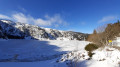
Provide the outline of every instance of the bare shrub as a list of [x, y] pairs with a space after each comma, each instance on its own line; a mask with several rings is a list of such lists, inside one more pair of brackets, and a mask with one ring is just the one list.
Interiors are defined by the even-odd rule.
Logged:
[[92, 42], [98, 45], [99, 46], [104, 46], [109, 44], [108, 40], [113, 40], [115, 37], [120, 36], [120, 23], [118, 20], [118, 22], [113, 24], [111, 23], [100, 27], [95, 30], [94, 30], [93, 34], [89, 35], [87, 40]]
[[98, 49], [98, 46], [95, 44], [92, 43], [88, 44], [85, 48], [85, 50], [91, 52], [96, 49]]
[[93, 54], [92, 51], [98, 49], [99, 47], [95, 44], [92, 43], [88, 44], [85, 48], [86, 51], [88, 51], [88, 56], [91, 58]]

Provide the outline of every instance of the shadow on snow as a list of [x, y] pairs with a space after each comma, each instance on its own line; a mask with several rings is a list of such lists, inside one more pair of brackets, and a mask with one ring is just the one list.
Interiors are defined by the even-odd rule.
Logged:
[[67, 52], [61, 51], [56, 51], [60, 49], [60, 48], [52, 44], [48, 44], [50, 43], [47, 41], [31, 40], [7, 40], [5, 41], [0, 41], [0, 54], [1, 52], [0, 57], [0, 62], [26, 62], [39, 61], [50, 60], [58, 57], [62, 54]]

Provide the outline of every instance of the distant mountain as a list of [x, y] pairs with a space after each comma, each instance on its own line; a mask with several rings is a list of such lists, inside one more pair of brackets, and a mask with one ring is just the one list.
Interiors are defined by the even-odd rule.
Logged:
[[14, 22], [10, 20], [0, 20], [0, 38], [16, 39], [37, 39], [41, 40], [46, 39], [54, 40], [58, 39], [63, 40], [63, 39], [74, 40], [74, 39], [79, 40], [83, 40], [87, 38], [88, 34], [86, 34], [78, 32], [67, 31], [63, 31], [47, 28], [43, 28], [38, 26], [22, 23], [18, 22]]

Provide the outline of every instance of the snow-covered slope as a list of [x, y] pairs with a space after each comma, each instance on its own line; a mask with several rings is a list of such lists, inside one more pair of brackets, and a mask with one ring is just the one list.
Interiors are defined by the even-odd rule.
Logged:
[[60, 58], [59, 62], [64, 63], [65, 63], [69, 66], [67, 67], [120, 67], [120, 50], [114, 48], [108, 47], [104, 47], [106, 48], [102, 48], [95, 50], [93, 53], [95, 54], [92, 56], [92, 60], [91, 58], [90, 60], [87, 52], [83, 50], [81, 51], [71, 52], [63, 55], [61, 59]]
[[[66, 38], [70, 40], [74, 40], [75, 39], [79, 40], [83, 40], [87, 38], [88, 34], [81, 33], [77, 32], [67, 31], [61, 31], [53, 29], [47, 28], [43, 28], [38, 26], [26, 24], [18, 22], [16, 23], [12, 21], [8, 20], [0, 20], [0, 34], [1, 35], [1, 33], [5, 35], [4, 36], [8, 37], [10, 39], [37, 39], [41, 40], [45, 39], [56, 40], [57, 38], [61, 38], [62, 41], [65, 37]], [[4, 37], [2, 37], [0, 36], [1, 39], [2, 38]]]

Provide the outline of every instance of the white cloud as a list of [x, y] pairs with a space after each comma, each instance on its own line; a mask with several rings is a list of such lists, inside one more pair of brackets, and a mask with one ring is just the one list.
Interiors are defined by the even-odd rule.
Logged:
[[116, 16], [107, 16], [103, 17], [100, 21], [99, 19], [98, 23], [102, 23], [110, 21], [117, 20], [118, 17]]
[[11, 19], [11, 18], [5, 15], [1, 14], [0, 15], [0, 19]]
[[[55, 14], [54, 16], [45, 15], [44, 19], [41, 18], [34, 18], [34, 17], [32, 17], [31, 15], [26, 15], [22, 13], [15, 13], [11, 15], [10, 17], [5, 15], [0, 14], [0, 18], [2, 18], [3, 19], [4, 18], [4, 19], [12, 19], [12, 20], [15, 20], [16, 22], [27, 23], [29, 24], [39, 25], [39, 26], [54, 26], [54, 27], [59, 27], [60, 25], [63, 25], [64, 26], [64, 25], [67, 25], [67, 22], [62, 19], [61, 17], [60, 14]], [[11, 17], [11, 18], [10, 18]]]
[[51, 26], [51, 24], [52, 22], [47, 21], [49, 20], [44, 20], [40, 18], [36, 19], [33, 19], [33, 20], [35, 24], [36, 25], [47, 26]]
[[29, 15], [25, 15], [22, 13], [16, 13], [18, 14], [14, 14], [12, 15], [14, 19], [18, 22], [28, 23], [31, 24], [32, 23], [36, 25], [45, 26], [50, 26], [54, 25], [55, 27], [61, 24], [66, 24], [66, 23], [61, 17], [59, 14], [55, 14], [55, 15], [51, 17], [47, 15], [45, 15], [45, 19], [39, 18], [35, 18]]
[[69, 30], [65, 30], [68, 31], [77, 31], [74, 29], [67, 29]]
[[20, 13], [16, 13], [18, 14], [14, 14], [13, 13], [12, 18], [18, 22], [27, 23], [28, 23], [28, 19], [30, 18], [27, 18], [24, 14]]

